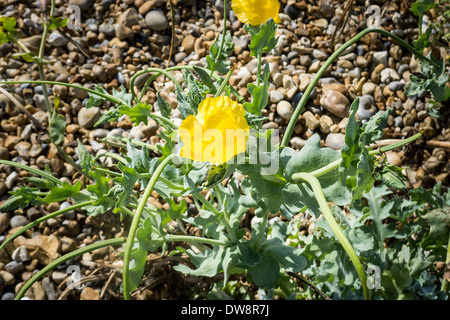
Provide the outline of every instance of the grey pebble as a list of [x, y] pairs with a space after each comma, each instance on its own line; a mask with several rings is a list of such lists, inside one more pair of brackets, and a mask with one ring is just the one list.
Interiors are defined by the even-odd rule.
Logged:
[[26, 262], [31, 260], [31, 257], [26, 246], [22, 245], [15, 249], [11, 256], [12, 259], [18, 262]]
[[42, 286], [46, 294], [48, 300], [56, 300], [57, 297], [55, 285], [54, 284], [50, 278], [51, 277], [45, 277], [42, 281]]
[[49, 44], [55, 47], [61, 47], [65, 46], [68, 42], [68, 40], [56, 31], [51, 33], [48, 39]]
[[28, 224], [29, 222], [29, 221], [25, 216], [21, 215], [14, 215], [10, 220], [10, 224], [11, 228], [14, 228], [24, 226]]
[[345, 135], [341, 133], [329, 133], [325, 141], [325, 145], [329, 148], [335, 150], [340, 150], [344, 144], [345, 142]]
[[18, 177], [18, 173], [16, 171], [12, 171], [5, 180], [5, 184], [8, 189], [12, 189], [14, 187], [16, 180], [17, 182]]
[[4, 270], [10, 273], [15, 276], [24, 270], [24, 265], [22, 262], [18, 262], [13, 260], [14, 261], [12, 261], [8, 263], [4, 266]]
[[367, 120], [376, 113], [377, 109], [376, 107], [374, 98], [370, 95], [364, 95], [359, 98], [359, 105], [357, 113], [358, 117], [362, 120]]
[[[65, 218], [71, 220], [75, 219], [76, 215], [76, 214], [75, 210], [71, 210], [64, 213], [63, 214]], [[61, 210], [68, 208], [69, 207], [73, 205], [66, 201], [65, 201], [61, 204], [60, 209]]]
[[2, 296], [1, 300], [14, 300], [15, 296], [16, 295], [12, 292], [5, 292]]

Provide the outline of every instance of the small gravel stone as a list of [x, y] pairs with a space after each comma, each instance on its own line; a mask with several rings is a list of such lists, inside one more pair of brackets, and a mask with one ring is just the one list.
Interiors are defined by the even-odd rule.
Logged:
[[83, 289], [80, 295], [80, 299], [83, 300], [99, 300], [99, 293], [95, 290], [89, 287], [87, 287]]
[[344, 117], [348, 116], [349, 106], [349, 102], [347, 98], [341, 93], [334, 90], [327, 90], [322, 96], [320, 100], [321, 105], [330, 112], [340, 118], [344, 118]]
[[52, 32], [49, 36], [48, 40], [49, 44], [55, 47], [61, 47], [65, 46], [68, 42], [69, 41], [58, 32]]
[[12, 259], [18, 262], [26, 262], [31, 260], [31, 257], [26, 246], [22, 245], [15, 249], [11, 256]]
[[11, 190], [14, 186], [19, 176], [17, 172], [14, 171], [10, 174], [9, 174], [5, 181], [5, 184], [7, 188]]
[[15, 276], [17, 275], [24, 270], [24, 265], [22, 262], [18, 262], [14, 260], [8, 263], [4, 266], [4, 270]]
[[280, 91], [274, 90], [272, 91], [271, 91], [269, 95], [270, 97], [270, 101], [273, 103], [277, 103], [284, 99], [284, 95]]
[[344, 144], [345, 142], [345, 135], [341, 133], [330, 133], [327, 137], [325, 143], [326, 146], [331, 149], [336, 150], [340, 150]]
[[50, 277], [44, 277], [42, 281], [42, 286], [44, 290], [48, 300], [56, 300], [57, 298], [56, 290], [55, 286], [51, 280]]
[[278, 114], [281, 118], [289, 120], [291, 117], [293, 113], [293, 108], [291, 104], [287, 101], [283, 100], [277, 104], [277, 108], [276, 109]]
[[10, 224], [11, 228], [15, 228], [24, 226], [28, 224], [29, 222], [29, 221], [25, 216], [19, 215], [14, 215], [10, 220]]
[[93, 126], [100, 117], [101, 115], [100, 109], [97, 107], [93, 107], [89, 108], [82, 108], [78, 113], [78, 124], [83, 128], [89, 129], [93, 127]]
[[327, 115], [322, 115], [320, 118], [319, 123], [320, 131], [325, 134], [326, 134], [330, 133], [330, 129], [333, 124], [333, 120]]
[[359, 105], [357, 113], [358, 117], [362, 120], [367, 120], [377, 112], [377, 108], [376, 107], [374, 98], [370, 95], [366, 95], [359, 97]]
[[14, 300], [15, 296], [16, 295], [12, 292], [7, 292], [3, 294], [1, 300]]
[[147, 25], [151, 30], [158, 31], [162, 31], [166, 30], [169, 26], [169, 24], [162, 10], [152, 10], [146, 14], [145, 19]]
[[320, 122], [319, 121], [314, 115], [314, 114], [309, 111], [306, 111], [303, 115], [304, 120], [305, 118], [305, 123], [308, 128], [313, 131], [318, 127]]
[[306, 143], [307, 141], [298, 137], [293, 137], [290, 141], [291, 144], [293, 148], [297, 149], [301, 149]]
[[0, 213], [0, 234], [2, 233], [9, 227], [10, 223], [9, 214], [5, 212], [6, 213]]

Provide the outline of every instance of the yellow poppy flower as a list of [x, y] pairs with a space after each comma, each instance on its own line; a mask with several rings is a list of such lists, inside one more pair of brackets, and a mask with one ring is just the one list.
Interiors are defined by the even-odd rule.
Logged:
[[232, 8], [236, 15], [239, 20], [244, 24], [248, 23], [251, 25], [258, 26], [267, 22], [271, 17], [276, 23], [280, 23], [281, 21], [278, 14], [280, 7], [280, 2], [277, 0], [232, 0]]
[[242, 105], [225, 96], [211, 98], [206, 98], [199, 105], [197, 116], [190, 115], [182, 121], [178, 132], [183, 143], [180, 155], [182, 157], [191, 159], [196, 161], [209, 162], [217, 164], [225, 163], [232, 159], [236, 155], [245, 152], [247, 139], [249, 134], [249, 127], [244, 115], [245, 111]]

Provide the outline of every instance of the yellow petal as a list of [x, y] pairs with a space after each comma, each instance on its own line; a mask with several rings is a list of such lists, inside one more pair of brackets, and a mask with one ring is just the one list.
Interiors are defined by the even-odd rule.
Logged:
[[196, 116], [188, 116], [182, 123], [179, 130], [180, 137], [184, 144], [181, 151], [180, 156], [197, 161], [206, 161], [218, 164], [227, 162], [232, 159], [239, 153], [245, 152], [249, 128], [248, 124], [244, 116], [245, 112], [243, 106], [232, 100], [228, 97], [205, 98], [200, 105]]
[[280, 2], [277, 0], [232, 0], [232, 8], [239, 20], [243, 23], [248, 23], [252, 25], [258, 26], [267, 22], [271, 17], [277, 23], [282, 22], [278, 15], [280, 7]]

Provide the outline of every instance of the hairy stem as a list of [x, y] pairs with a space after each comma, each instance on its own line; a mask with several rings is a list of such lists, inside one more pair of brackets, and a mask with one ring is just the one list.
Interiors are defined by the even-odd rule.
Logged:
[[[212, 212], [218, 217], [222, 216], [222, 213], [209, 202], [200, 192], [197, 192], [193, 194], [194, 199], [196, 199], [202, 203], [208, 210]], [[238, 243], [238, 241], [227, 219], [227, 217], [224, 217], [221, 222], [224, 224], [227, 231], [233, 243]]]
[[260, 80], [262, 65], [262, 52], [258, 52], [257, 57], [257, 68], [256, 81], [256, 85], [258, 88], [260, 84]]
[[40, 84], [61, 85], [63, 86], [76, 88], [101, 97], [116, 104], [121, 105], [126, 105], [126, 102], [118, 98], [114, 97], [111, 95], [107, 94], [77, 85], [63, 82], [52, 81], [42, 80], [27, 80], [25, 81], [1, 81], [0, 84], [24, 84], [28, 83], [33, 84]]
[[14, 300], [21, 300], [25, 294], [32, 285], [39, 280], [48, 272], [52, 270], [61, 264], [85, 253], [98, 249], [110, 246], [114, 246], [122, 244], [127, 240], [123, 238], [116, 238], [97, 242], [82, 248], [80, 248], [65, 255], [55, 260], [51, 263], [46, 266], [38, 272], [29, 280], [25, 284], [20, 290]]
[[62, 185], [64, 183], [57, 178], [53, 176], [49, 173], [22, 164], [11, 161], [5, 160], [0, 160], [0, 164], [3, 164], [17, 167], [30, 172], [47, 179], [52, 182], [58, 185]]
[[140, 71], [133, 75], [130, 80], [130, 91], [132, 95], [134, 101], [138, 101], [138, 99], [134, 90], [134, 84], [136, 80], [136, 78], [144, 74], [149, 73], [156, 73], [165, 75], [168, 78], [173, 82], [175, 86], [177, 86], [179, 90], [183, 91], [182, 87], [174, 77], [168, 72], [170, 68], [166, 69], [166, 70], [158, 68], [149, 68]]
[[[225, 42], [226, 31], [227, 23], [227, 0], [224, 0], [223, 2], [224, 8], [223, 21], [222, 40], [220, 45], [219, 50], [214, 58], [215, 61], [218, 57], [220, 60], [220, 56], [223, 50], [223, 49]], [[210, 76], [212, 76], [214, 72], [214, 70], [211, 70]]]
[[[445, 267], [444, 272], [449, 272], [450, 266], [450, 236], [449, 238], [447, 248], [447, 252], [446, 256]], [[446, 293], [448, 292], [449, 286], [449, 279], [448, 281], [445, 277], [443, 280], [441, 289]]]
[[317, 178], [312, 175], [308, 173], [297, 173], [293, 175], [293, 179], [298, 181], [301, 180], [305, 181], [310, 184], [314, 192], [317, 201], [324, 216], [326, 221], [348, 255], [355, 268], [362, 285], [363, 293], [365, 301], [370, 299], [370, 293], [367, 286], [366, 276], [363, 268], [361, 263], [352, 246], [346, 237], [339, 225], [336, 221], [329, 207], [322, 190], [320, 183]]
[[109, 157], [114, 159], [124, 164], [125, 165], [129, 165], [128, 161], [124, 158], [118, 154], [116, 153], [108, 152], [106, 152], [99, 154], [92, 159], [95, 161], [100, 158], [103, 157]]
[[436, 64], [430, 60], [412, 46], [397, 36], [388, 32], [388, 31], [381, 29], [365, 29], [353, 38], [340, 47], [329, 57], [316, 74], [305, 91], [296, 108], [285, 131], [281, 144], [283, 146], [287, 146], [288, 144], [298, 119], [312, 92], [318, 82], [330, 65], [349, 47], [358, 41], [366, 35], [370, 33], [379, 33], [392, 39], [399, 44], [403, 46], [413, 53], [419, 60], [424, 60], [434, 65]]
[[[393, 150], [397, 148], [399, 148], [416, 140], [422, 136], [424, 134], [420, 133], [419, 133], [415, 135], [401, 141], [385, 146], [379, 148], [374, 150], [372, 150], [368, 153], [371, 155], [379, 154]], [[323, 167], [312, 172], [309, 173], [315, 177], [319, 177], [328, 173], [334, 170], [339, 167], [342, 161], [342, 158], [340, 158], [335, 161]]]
[[[210, 70], [202, 67], [195, 67], [186, 65], [184, 66], [176, 66], [165, 69], [165, 70], [158, 68], [145, 69], [134, 75], [130, 80], [130, 91], [133, 95], [134, 89], [134, 84], [132, 88], [131, 83], [135, 84], [134, 83], [137, 77], [138, 76], [146, 73], [150, 73], [154, 72], [157, 74], [148, 79], [146, 84], [147, 86], [151, 83], [150, 79], [154, 80], [158, 76], [163, 73], [163, 71], [167, 72], [179, 70], [184, 70], [195, 71], [195, 68], [199, 68], [205, 72], [210, 72]], [[241, 103], [245, 101], [245, 99], [234, 87], [230, 86], [230, 89], [233, 94], [238, 100]], [[212, 76], [215, 80], [219, 81], [223, 81], [222, 77], [216, 73], [213, 73]], [[172, 77], [172, 81], [176, 82]], [[141, 92], [142, 96], [144, 92]]]
[[184, 235], [168, 235], [167, 238], [170, 239], [169, 241], [187, 242], [198, 243], [227, 246], [229, 245], [226, 241], [222, 241], [220, 240], [207, 238], [199, 237]]
[[131, 257], [131, 253], [134, 242], [135, 235], [137, 231], [139, 224], [141, 216], [143, 212], [148, 199], [149, 198], [158, 179], [164, 169], [172, 160], [176, 155], [170, 155], [160, 163], [149, 182], [140, 200], [137, 208], [133, 218], [125, 248], [123, 262], [123, 293], [125, 301], [130, 299], [129, 274], [129, 270]]
[[216, 97], [220, 96], [226, 85], [227, 85], [230, 78], [232, 74], [233, 70], [233, 68], [231, 68], [226, 77], [223, 81], [221, 85], [217, 91], [215, 95], [215, 97]]

